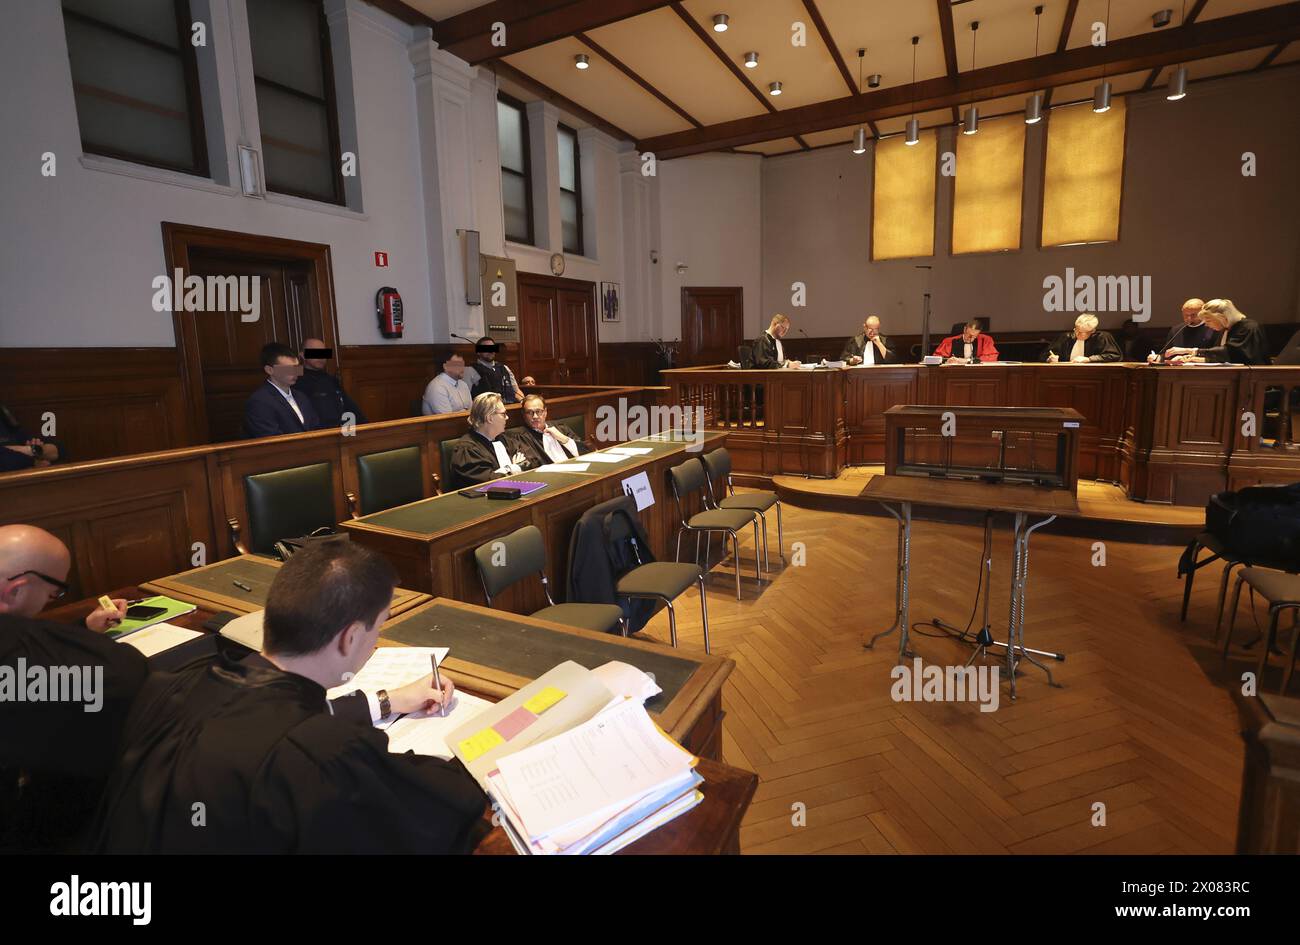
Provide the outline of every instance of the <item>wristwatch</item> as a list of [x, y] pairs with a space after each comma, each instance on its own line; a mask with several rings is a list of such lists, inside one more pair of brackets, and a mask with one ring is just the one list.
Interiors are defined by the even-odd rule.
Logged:
[[381, 689], [376, 693], [379, 704], [380, 712], [380, 718], [387, 718], [391, 713], [391, 704], [389, 696], [386, 690]]

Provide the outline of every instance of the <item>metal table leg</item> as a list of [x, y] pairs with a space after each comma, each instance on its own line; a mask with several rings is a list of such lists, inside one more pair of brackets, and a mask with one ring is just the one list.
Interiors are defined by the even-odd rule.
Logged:
[[911, 655], [907, 650], [909, 639], [909, 603], [908, 584], [910, 564], [910, 529], [912, 514], [911, 502], [900, 502], [899, 511], [889, 504], [882, 502], [879, 504], [898, 521], [896, 588], [896, 612], [894, 622], [889, 629], [875, 635], [863, 647], [867, 649], [872, 649], [877, 640], [889, 635], [896, 629], [900, 630], [899, 651], [899, 664], [903, 663], [906, 658]]
[[1008, 667], [1010, 678], [1010, 695], [1012, 700], [1016, 700], [1016, 671], [1019, 661], [1016, 657], [1017, 652], [1025, 659], [1045, 672], [1050, 686], [1060, 688], [1055, 682], [1050, 669], [1033, 657], [1035, 653], [1060, 660], [1064, 660], [1064, 654], [1031, 649], [1024, 646], [1023, 629], [1025, 618], [1025, 602], [1029, 568], [1028, 548], [1030, 535], [1036, 530], [1054, 521], [1056, 516], [1051, 516], [1033, 525], [1026, 527], [1028, 519], [1027, 513], [1016, 513], [1015, 529], [1012, 595], [1008, 648]]

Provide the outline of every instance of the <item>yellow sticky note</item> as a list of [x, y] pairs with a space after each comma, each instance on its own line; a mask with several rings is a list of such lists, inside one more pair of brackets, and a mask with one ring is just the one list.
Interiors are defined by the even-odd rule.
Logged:
[[502, 736], [491, 728], [487, 728], [468, 738], [463, 740], [458, 744], [458, 748], [462, 755], [464, 763], [470, 763], [492, 749], [505, 742]]
[[567, 693], [552, 686], [548, 686], [525, 702], [523, 707], [534, 714], [539, 715], [566, 697]]

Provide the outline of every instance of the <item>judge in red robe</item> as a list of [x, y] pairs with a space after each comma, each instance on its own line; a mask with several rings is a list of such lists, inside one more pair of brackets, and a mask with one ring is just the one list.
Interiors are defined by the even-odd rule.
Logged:
[[961, 334], [945, 338], [935, 350], [935, 355], [945, 359], [945, 363], [956, 364], [983, 362], [996, 362], [998, 358], [998, 351], [991, 336], [982, 332], [979, 322], [972, 320], [965, 325]]

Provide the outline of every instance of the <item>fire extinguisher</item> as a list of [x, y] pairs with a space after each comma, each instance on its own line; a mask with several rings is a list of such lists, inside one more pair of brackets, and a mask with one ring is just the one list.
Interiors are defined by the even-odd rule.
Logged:
[[379, 289], [376, 298], [376, 312], [379, 324], [379, 329], [383, 337], [389, 339], [402, 337], [403, 331], [403, 305], [400, 295], [394, 287], [385, 286]]

